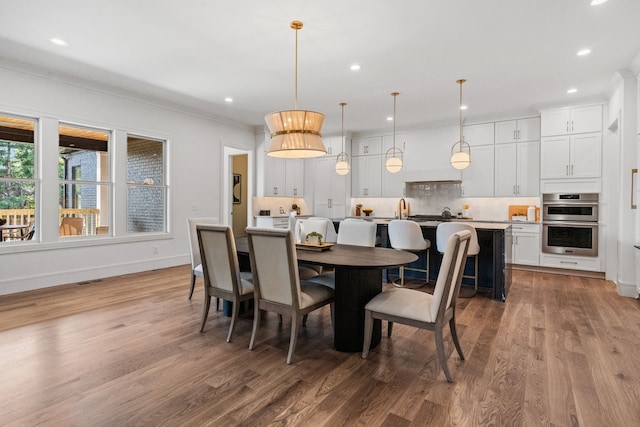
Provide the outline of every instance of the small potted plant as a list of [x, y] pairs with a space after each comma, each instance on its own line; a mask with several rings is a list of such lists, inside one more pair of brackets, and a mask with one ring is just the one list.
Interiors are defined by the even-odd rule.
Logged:
[[300, 208], [297, 204], [293, 203], [291, 207], [292, 211], [295, 211], [297, 215], [300, 215]]
[[322, 238], [323, 238], [322, 234], [321, 234], [314, 231], [313, 232], [306, 234], [306, 238], [305, 239], [306, 243], [310, 243], [310, 238], [315, 238], [317, 239], [317, 243], [318, 245], [322, 245]]
[[361, 216], [361, 210], [363, 206], [362, 204], [356, 204], [355, 209], [355, 215], [357, 216]]

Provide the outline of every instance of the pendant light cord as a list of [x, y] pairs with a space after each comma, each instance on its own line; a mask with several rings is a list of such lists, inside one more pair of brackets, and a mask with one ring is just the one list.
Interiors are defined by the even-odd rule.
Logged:
[[394, 99], [393, 128], [393, 154], [395, 157], [396, 149], [396, 98], [399, 93], [397, 92], [393, 92], [392, 95]]
[[295, 44], [295, 86], [294, 90], [295, 94], [294, 101], [294, 109], [298, 111], [298, 34], [299, 30], [303, 27], [303, 23], [299, 21], [293, 21], [290, 25], [291, 28], [295, 30], [296, 35]]
[[344, 129], [344, 108], [347, 104], [343, 102], [340, 104], [342, 108], [342, 125], [341, 123], [342, 129], [342, 148], [341, 153], [343, 156], [344, 157], [345, 152], [345, 148]]
[[460, 84], [459, 95], [459, 118], [460, 140], [460, 151], [462, 151], [463, 132], [462, 111], [462, 84], [467, 80], [463, 79], [461, 79], [456, 82]]

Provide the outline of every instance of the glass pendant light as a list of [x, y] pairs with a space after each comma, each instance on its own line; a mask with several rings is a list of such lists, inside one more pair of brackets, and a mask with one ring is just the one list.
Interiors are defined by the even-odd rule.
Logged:
[[[459, 110], [460, 118], [459, 122], [460, 136], [460, 140], [453, 144], [451, 158], [450, 162], [453, 167], [460, 170], [464, 169], [470, 165], [470, 147], [468, 143], [464, 141], [463, 132], [462, 109], [462, 84], [467, 81], [464, 78], [456, 81], [460, 86], [460, 99]], [[456, 151], [456, 146], [459, 149]]]
[[344, 175], [348, 174], [350, 170], [349, 159], [348, 155], [345, 151], [344, 123], [344, 108], [347, 104], [343, 102], [339, 104], [342, 108], [342, 131], [341, 140], [342, 148], [341, 152], [337, 155], [336, 160], [335, 170], [338, 175]]
[[397, 173], [402, 169], [403, 165], [403, 151], [396, 147], [396, 142], [395, 144], [396, 136], [396, 98], [399, 93], [394, 91], [391, 95], [392, 95], [394, 99], [393, 128], [393, 147], [386, 151], [385, 157], [386, 161], [385, 166], [388, 172], [393, 173]]
[[295, 103], [294, 110], [288, 110], [270, 113], [265, 116], [265, 120], [271, 135], [271, 142], [267, 151], [267, 156], [283, 158], [305, 158], [321, 156], [326, 154], [326, 149], [321, 138], [321, 130], [325, 116], [321, 113], [304, 110], [298, 110], [298, 31], [303, 27], [303, 23], [299, 21], [292, 21], [290, 26], [296, 33], [295, 78]]

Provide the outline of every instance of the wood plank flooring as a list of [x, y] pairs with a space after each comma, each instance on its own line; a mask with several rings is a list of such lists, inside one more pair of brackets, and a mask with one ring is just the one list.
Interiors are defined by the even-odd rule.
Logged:
[[385, 336], [365, 361], [357, 354], [334, 352], [328, 307], [312, 314], [300, 335], [294, 364], [285, 365], [289, 336], [289, 321], [280, 324], [276, 315], [265, 314], [254, 352], [247, 349], [251, 331], [250, 313], [241, 318], [232, 343], [225, 342], [229, 319], [212, 310], [204, 333], [198, 333], [203, 297], [201, 281], [191, 301], [187, 300], [190, 269], [185, 266], [0, 297], [0, 426], [243, 426], [269, 425], [332, 426], [423, 426], [640, 426], [640, 302], [617, 296], [613, 283], [598, 279], [513, 270], [513, 286], [505, 304], [481, 296], [458, 300], [458, 329], [466, 361], [458, 360], [447, 331], [445, 337], [454, 384], [447, 383], [438, 365], [432, 333], [396, 324], [391, 340]]

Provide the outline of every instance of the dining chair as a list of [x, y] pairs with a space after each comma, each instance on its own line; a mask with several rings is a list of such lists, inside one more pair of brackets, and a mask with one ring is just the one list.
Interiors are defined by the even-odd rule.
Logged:
[[289, 349], [286, 363], [291, 364], [293, 360], [300, 324], [304, 324], [304, 319], [307, 314], [326, 305], [331, 303], [331, 316], [333, 320], [333, 310], [334, 292], [331, 288], [299, 280], [296, 249], [293, 231], [280, 229], [247, 227], [246, 231], [248, 238], [250, 257], [254, 281], [254, 320], [249, 349], [253, 351], [260, 323], [261, 311], [271, 311], [283, 316], [291, 318], [291, 328]]
[[[315, 217], [311, 217], [307, 219], [300, 219], [296, 224], [296, 230], [295, 237], [296, 243], [305, 243], [307, 234], [315, 232], [322, 235], [322, 241], [326, 243], [335, 243], [337, 239], [337, 234], [332, 221], [327, 218]], [[299, 263], [299, 269], [300, 279], [307, 280], [326, 272], [326, 268], [311, 264], [303, 263]]]
[[196, 229], [205, 287], [205, 302], [203, 310], [200, 332], [204, 332], [212, 297], [221, 298], [232, 303], [232, 315], [226, 341], [230, 342], [238, 319], [240, 303], [253, 299], [254, 295], [254, 285], [249, 281], [249, 277], [244, 277], [240, 274], [234, 236], [231, 227], [226, 225], [215, 225], [197, 224]]
[[59, 235], [62, 236], [75, 236], [83, 234], [84, 222], [84, 218], [80, 217], [63, 217], [60, 224]]
[[[218, 224], [220, 220], [216, 217], [201, 217], [199, 218], [187, 218], [188, 231], [188, 235], [190, 246], [191, 268], [191, 276], [190, 289], [188, 299], [191, 299], [195, 288], [196, 277], [203, 277], [203, 272], [196, 231], [196, 224]], [[216, 311], [218, 308], [218, 301], [216, 301]]]
[[400, 266], [399, 271], [400, 277], [399, 279], [400, 283], [392, 282], [396, 286], [401, 287], [405, 286], [404, 274], [405, 270], [414, 271], [425, 273], [425, 284], [429, 284], [429, 261], [429, 250], [431, 246], [431, 242], [423, 237], [422, 229], [419, 224], [414, 221], [408, 220], [391, 220], [388, 225], [388, 235], [391, 247], [398, 250], [403, 250], [413, 252], [426, 252], [426, 268], [424, 269], [413, 267]]
[[468, 224], [455, 222], [445, 222], [438, 224], [436, 230], [436, 244], [438, 252], [442, 253], [445, 251], [447, 242], [450, 235], [462, 230], [468, 230], [471, 234], [471, 240], [469, 244], [468, 255], [469, 258], [473, 258], [473, 275], [465, 275], [464, 272], [465, 268], [463, 267], [462, 279], [471, 279], [474, 285], [474, 289], [472, 293], [462, 291], [464, 292], [459, 296], [462, 298], [472, 297], [476, 295], [478, 290], [478, 256], [480, 249], [476, 229], [472, 226]]
[[374, 319], [388, 320], [388, 337], [391, 337], [394, 322], [429, 330], [434, 331], [437, 356], [448, 382], [453, 382], [448, 366], [444, 347], [443, 332], [445, 324], [449, 323], [452, 339], [460, 359], [465, 360], [457, 335], [455, 317], [456, 300], [458, 296], [462, 278], [462, 274], [468, 251], [471, 234], [467, 229], [451, 235], [447, 243], [433, 294], [405, 288], [394, 288], [379, 294], [370, 300], [365, 307], [365, 322], [362, 358], [366, 358], [368, 354], [372, 336]]

